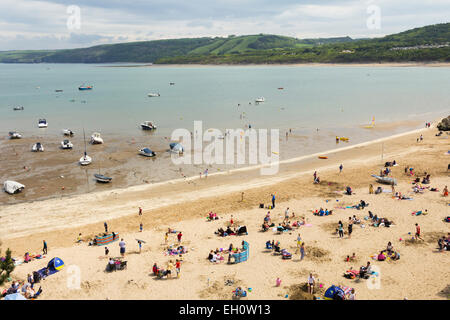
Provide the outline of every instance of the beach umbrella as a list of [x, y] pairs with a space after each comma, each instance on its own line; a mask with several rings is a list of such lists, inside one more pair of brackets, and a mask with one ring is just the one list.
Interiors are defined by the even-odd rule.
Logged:
[[5, 296], [4, 300], [27, 300], [22, 294], [18, 293], [13, 293], [15, 294], [10, 294]]

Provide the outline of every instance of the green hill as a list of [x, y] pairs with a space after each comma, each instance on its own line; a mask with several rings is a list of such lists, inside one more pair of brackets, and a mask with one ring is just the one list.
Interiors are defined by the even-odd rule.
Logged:
[[214, 64], [234, 64], [253, 63], [257, 64], [276, 63], [301, 63], [308, 62], [331, 63], [395, 62], [420, 61], [424, 62], [441, 61], [450, 61], [450, 23], [444, 23], [414, 29], [380, 38], [355, 40], [349, 37], [309, 39], [299, 39], [283, 36], [262, 34], [242, 36], [190, 38], [148, 41], [103, 45], [86, 48], [62, 50], [10, 51], [0, 52], [0, 62], [7, 63], [97, 63], [130, 62], [168, 64], [187, 63]]

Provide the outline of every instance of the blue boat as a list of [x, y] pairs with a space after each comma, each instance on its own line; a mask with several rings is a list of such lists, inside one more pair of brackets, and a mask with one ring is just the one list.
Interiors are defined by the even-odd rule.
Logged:
[[78, 89], [81, 90], [92, 90], [93, 88], [92, 84], [91, 86], [80, 85]]

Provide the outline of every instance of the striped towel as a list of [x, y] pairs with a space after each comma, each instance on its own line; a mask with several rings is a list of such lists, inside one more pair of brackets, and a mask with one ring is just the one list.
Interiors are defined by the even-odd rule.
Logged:
[[340, 288], [344, 291], [345, 295], [348, 295], [351, 291], [353, 288], [345, 286], [341, 286]]

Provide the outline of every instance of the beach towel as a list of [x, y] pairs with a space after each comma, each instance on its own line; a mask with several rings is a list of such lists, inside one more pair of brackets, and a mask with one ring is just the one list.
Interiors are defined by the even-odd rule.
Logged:
[[344, 292], [345, 296], [346, 295], [350, 294], [353, 288], [345, 286], [340, 286], [340, 287]]

